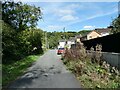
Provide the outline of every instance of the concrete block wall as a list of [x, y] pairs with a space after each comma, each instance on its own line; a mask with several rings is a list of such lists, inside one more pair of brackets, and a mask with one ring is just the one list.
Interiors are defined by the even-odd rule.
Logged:
[[106, 52], [102, 52], [102, 56], [104, 60], [105, 60], [112, 66], [117, 67], [120, 71], [120, 53], [116, 53]]
[[[111, 66], [116, 67], [120, 70], [120, 53], [116, 53], [108, 52], [102, 52], [102, 58], [110, 64]], [[90, 50], [87, 50], [88, 53], [91, 53]], [[95, 51], [92, 52], [95, 54]]]

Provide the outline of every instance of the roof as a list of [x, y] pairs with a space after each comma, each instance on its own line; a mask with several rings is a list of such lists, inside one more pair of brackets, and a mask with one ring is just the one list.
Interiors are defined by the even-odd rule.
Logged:
[[103, 33], [109, 33], [111, 29], [112, 28], [98, 28], [94, 30], [100, 34]]
[[66, 40], [59, 40], [59, 42], [66, 42]]
[[97, 29], [93, 30], [90, 32], [85, 33], [82, 37], [85, 37], [89, 34], [94, 31], [99, 34], [104, 33], [109, 33], [111, 29], [112, 28], [95, 28]]
[[71, 37], [67, 40], [71, 41], [75, 40], [75, 37]]
[[97, 32], [96, 30], [92, 30], [91, 32], [87, 34], [87, 35], [92, 33], [93, 32], [95, 32], [100, 35], [102, 33]]
[[76, 35], [75, 38], [79, 38], [82, 37], [81, 34], [80, 35]]
[[[81, 36], [84, 37], [87, 36], [90, 32], [87, 32], [84, 35]], [[91, 31], [92, 32], [92, 31]]]

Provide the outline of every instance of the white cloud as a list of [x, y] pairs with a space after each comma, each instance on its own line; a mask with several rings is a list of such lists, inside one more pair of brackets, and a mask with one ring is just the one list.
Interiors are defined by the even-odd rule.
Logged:
[[54, 25], [49, 25], [48, 24], [47, 29], [54, 31], [55, 30], [59, 30], [64, 28], [62, 26]]
[[70, 15], [75, 14], [75, 11], [70, 9], [56, 9], [55, 8], [54, 13], [58, 16]]
[[79, 8], [83, 5], [77, 4], [71, 4], [64, 7], [67, 9], [74, 9]]
[[60, 21], [74, 21], [80, 19], [78, 17], [71, 15], [67, 15], [62, 17], [61, 16]]
[[115, 13], [119, 11], [116, 9], [115, 8], [112, 12], [108, 11], [110, 12], [103, 13], [99, 13], [95, 15], [92, 15], [86, 18], [76, 20], [73, 22], [68, 23], [66, 26], [69, 26], [76, 23], [79, 23], [89, 20], [96, 18], [98, 18], [104, 16], [110, 15]]
[[77, 11], [76, 10], [79, 6], [79, 4], [66, 4], [65, 6], [63, 2], [63, 4], [61, 3], [62, 4], [58, 7], [53, 8], [52, 12], [53, 14], [54, 15], [58, 17], [59, 19], [59, 21], [73, 21], [78, 19], [78, 17], [74, 15], [77, 15]]
[[119, 10], [116, 9], [111, 12], [101, 13], [102, 14], [99, 13], [90, 17], [87, 18], [87, 20], [92, 19], [99, 17], [110, 15], [117, 12]]
[[[120, 0], [30, 0], [32, 1], [28, 0], [21, 0], [19, 1], [28, 2], [118, 2]], [[13, 0], [15, 1], [17, 0]]]
[[[111, 8], [108, 10], [105, 8], [105, 9], [100, 7], [100, 6], [96, 4], [91, 2], [92, 3], [71, 3], [69, 4], [61, 2], [57, 3], [56, 3], [52, 2], [54, 3], [49, 3], [41, 4], [41, 6], [43, 9], [43, 16], [46, 23], [47, 21], [47, 24], [45, 26], [45, 30], [49, 30], [48, 29], [52, 30], [56, 30], [61, 29], [61, 25], [60, 27], [59, 24], [62, 25], [62, 24], [66, 27], [68, 27], [72, 25], [72, 24], [76, 24], [77, 26], [77, 24], [82, 22], [85, 23], [84, 21], [91, 20], [89, 19], [94, 19], [100, 17], [110, 15], [117, 12], [117, 9]], [[89, 11], [90, 11], [90, 13], [86, 12]], [[106, 7], [108, 8], [111, 6]], [[56, 24], [58, 25], [53, 25]], [[80, 11], [81, 9], [81, 13]], [[48, 28], [47, 26], [48, 24]]]
[[30, 0], [32, 1], [28, 0], [13, 0], [16, 2], [20, 1], [23, 2], [40, 2], [40, 0]]
[[[46, 25], [46, 27], [43, 26], [42, 29], [40, 26], [40, 29], [44, 30], [45, 31], [51, 32], [56, 31], [63, 31], [64, 26], [60, 25]], [[39, 28], [39, 27], [36, 27], [38, 28]]]
[[96, 29], [95, 28], [95, 26], [84, 26], [83, 29], [88, 30]]

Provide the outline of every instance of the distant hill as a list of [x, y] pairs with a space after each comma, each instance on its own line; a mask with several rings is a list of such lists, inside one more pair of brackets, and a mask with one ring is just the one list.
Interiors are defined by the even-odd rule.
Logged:
[[89, 33], [90, 32], [92, 31], [90, 30], [84, 30], [77, 32], [83, 36]]

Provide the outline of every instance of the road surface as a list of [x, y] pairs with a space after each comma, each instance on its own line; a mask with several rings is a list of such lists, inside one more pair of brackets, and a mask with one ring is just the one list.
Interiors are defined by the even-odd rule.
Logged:
[[31, 67], [29, 67], [25, 74], [15, 81], [8, 86], [8, 88], [17, 88], [15, 89], [20, 88], [80, 88], [80, 84], [78, 80], [75, 77], [70, 71], [66, 70], [66, 67], [65, 67], [60, 59], [61, 58], [59, 54], [58, 56], [56, 53], [56, 50], [51, 50], [47, 51], [43, 56], [40, 56], [39, 60], [38, 60], [34, 63], [33, 64]]

